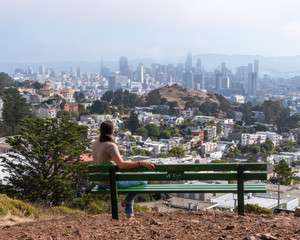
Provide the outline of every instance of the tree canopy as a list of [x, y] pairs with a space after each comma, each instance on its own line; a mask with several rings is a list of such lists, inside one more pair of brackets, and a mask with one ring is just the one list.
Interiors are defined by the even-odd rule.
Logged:
[[67, 200], [74, 197], [77, 190], [77, 183], [78, 177], [86, 172], [85, 165], [80, 161], [80, 157], [85, 151], [88, 144], [86, 143], [87, 128], [70, 121], [66, 117], [55, 119], [32, 119], [26, 118], [21, 121], [22, 125], [18, 136], [12, 138], [8, 138], [7, 142], [12, 146], [13, 150], [6, 155], [8, 156], [2, 156], [2, 164], [4, 168], [10, 174], [6, 178], [11, 189], [18, 197], [32, 202], [41, 201], [54, 205], [58, 205]]
[[278, 176], [277, 179], [273, 179], [273, 182], [281, 182], [279, 183], [285, 185], [289, 185], [291, 184], [293, 179], [294, 179], [293, 174], [295, 173], [289, 165], [283, 158], [278, 164], [275, 164], [275, 169], [274, 171], [277, 175]]

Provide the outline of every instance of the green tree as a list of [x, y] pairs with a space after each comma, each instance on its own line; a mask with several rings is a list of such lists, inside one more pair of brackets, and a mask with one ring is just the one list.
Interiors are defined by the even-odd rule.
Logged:
[[274, 171], [277, 175], [276, 183], [280, 182], [280, 184], [287, 185], [291, 185], [292, 182], [294, 178], [293, 176], [296, 171], [292, 171], [292, 169], [287, 162], [283, 159], [278, 162], [280, 163], [274, 165], [275, 169]]
[[108, 102], [102, 102], [99, 100], [95, 100], [97, 101], [94, 101], [92, 105], [89, 110], [90, 110], [91, 113], [102, 114], [110, 113], [110, 107]]
[[85, 108], [84, 105], [79, 103], [78, 106], [79, 115], [81, 116], [82, 115], [89, 115], [90, 113], [90, 111]]
[[161, 96], [158, 90], [156, 89], [151, 91], [150, 91], [147, 96], [146, 99], [147, 106], [152, 105], [159, 105], [160, 103]]
[[108, 90], [110, 91], [106, 91], [103, 95], [101, 99], [103, 101], [111, 102], [113, 100], [114, 94], [113, 90]]
[[272, 151], [274, 148], [274, 143], [270, 140], [269, 140], [265, 141], [265, 142], [261, 144], [261, 148], [263, 148], [268, 152]]
[[144, 137], [148, 137], [148, 130], [144, 127], [140, 127], [136, 129], [136, 134], [141, 136]]
[[256, 163], [259, 161], [255, 158], [251, 157], [247, 159], [247, 163]]
[[8, 138], [7, 142], [11, 145], [13, 150], [7, 156], [1, 156], [4, 169], [11, 174], [6, 178], [11, 189], [20, 198], [28, 200], [32, 202], [39, 202], [43, 201], [49, 204], [58, 205], [70, 199], [74, 198], [75, 194], [78, 189], [78, 177], [87, 173], [87, 166], [80, 161], [80, 157], [85, 151], [88, 145], [86, 140], [87, 128], [70, 121], [65, 117], [62, 118], [44, 119], [23, 119], [21, 128], [18, 136], [12, 138]]
[[260, 147], [258, 146], [253, 146], [251, 149], [252, 154], [256, 154], [260, 153]]
[[82, 92], [75, 92], [73, 96], [75, 98], [76, 102], [81, 103], [86, 102], [86, 97], [84, 93]]
[[18, 83], [13, 80], [9, 75], [3, 72], [0, 72], [0, 95], [1, 97], [1, 93], [5, 87], [17, 87], [18, 85]]
[[171, 138], [171, 134], [169, 130], [165, 130], [161, 131], [159, 135], [159, 139], [167, 139]]
[[254, 127], [256, 131], [268, 131], [268, 128], [265, 126], [260, 124], [256, 124], [258, 125], [254, 125], [256, 126]]
[[135, 133], [136, 131], [140, 126], [139, 119], [138, 120], [138, 115], [135, 113], [131, 113], [129, 118], [128, 127], [132, 133]]
[[19, 128], [19, 124], [21, 119], [25, 118], [30, 116], [30, 106], [22, 96], [16, 88], [8, 88], [3, 90], [3, 107], [2, 116], [4, 121], [6, 125], [10, 130], [10, 134], [16, 134], [16, 133]]
[[185, 155], [185, 154], [184, 150], [180, 147], [173, 147], [173, 148], [169, 150], [169, 156], [178, 157], [184, 157]]
[[156, 124], [147, 124], [145, 128], [148, 130], [148, 135], [151, 137], [158, 137], [160, 133], [160, 132]]

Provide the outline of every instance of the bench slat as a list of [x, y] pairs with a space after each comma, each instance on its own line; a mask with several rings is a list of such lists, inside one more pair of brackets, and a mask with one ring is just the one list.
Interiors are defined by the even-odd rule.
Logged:
[[[164, 172], [168, 172], [170, 171], [174, 172], [179, 171], [179, 172], [188, 171], [237, 171], [237, 165], [239, 164], [231, 163], [224, 164], [217, 163], [213, 164], [161, 164], [157, 164], [156, 167], [156, 171]], [[263, 163], [243, 163], [245, 172], [246, 171], [266, 171], [267, 169], [267, 164]], [[112, 165], [90, 165], [89, 168], [89, 172], [92, 173], [96, 172], [103, 173], [108, 173], [109, 171], [109, 167]], [[139, 172], [148, 171], [145, 167], [141, 167], [127, 170], [121, 169], [119, 169], [116, 165], [116, 171], [119, 172]]]
[[[231, 193], [229, 192], [237, 193], [237, 184], [149, 184], [147, 185], [142, 185], [134, 187], [123, 189], [117, 189], [118, 193], [136, 192], [137, 193], [206, 193], [204, 192], [213, 193]], [[262, 193], [266, 192], [266, 186], [263, 184], [245, 184], [245, 193], [249, 192], [253, 192]], [[103, 189], [96, 188], [91, 192], [96, 193], [105, 193], [105, 192], [109, 193], [111, 191]]]
[[[230, 173], [226, 172], [218, 173], [214, 172], [210, 173], [185, 173], [181, 172], [165, 173], [156, 173], [148, 172], [146, 173], [136, 173], [116, 174], [116, 180], [119, 181], [165, 181], [188, 180], [237, 180], [237, 173]], [[257, 173], [244, 173], [245, 180], [266, 180], [267, 175], [266, 172], [261, 172]], [[96, 174], [90, 175], [89, 179], [92, 181], [109, 181], [109, 174], [105, 174]]]

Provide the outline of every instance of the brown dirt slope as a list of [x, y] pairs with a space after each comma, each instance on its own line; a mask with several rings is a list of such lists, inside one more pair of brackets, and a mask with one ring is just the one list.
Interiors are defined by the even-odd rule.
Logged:
[[173, 101], [177, 101], [179, 105], [179, 107], [184, 108], [185, 104], [189, 101], [198, 102], [202, 104], [203, 103], [207, 100], [211, 102], [216, 102], [219, 106], [220, 104], [218, 100], [213, 93], [206, 93], [202, 91], [198, 90], [184, 88], [177, 84], [175, 84], [171, 86], [165, 86], [156, 90], [160, 91], [159, 92], [162, 98], [166, 98], [169, 102]]
[[[289, 239], [291, 240], [300, 239], [300, 218], [293, 215], [253, 215], [239, 216], [233, 213], [211, 211], [189, 212], [179, 212], [168, 213], [150, 212], [136, 214], [136, 221], [130, 223], [128, 220], [112, 220], [110, 215], [81, 216], [75, 217], [66, 217], [54, 220], [48, 220], [18, 224], [13, 226], [0, 226], [1, 231], [0, 238], [4, 240], [13, 239], [31, 240], [40, 239], [56, 240], [69, 239], [75, 240], [84, 239], [123, 239], [127, 240], [140, 239], [201, 239], [242, 239], [246, 240], [265, 239]], [[125, 216], [121, 214], [121, 219]]]

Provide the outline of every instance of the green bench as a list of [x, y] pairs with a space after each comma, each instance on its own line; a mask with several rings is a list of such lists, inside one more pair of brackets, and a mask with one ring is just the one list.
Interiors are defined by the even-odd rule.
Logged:
[[[89, 165], [89, 181], [109, 181], [111, 186], [109, 190], [103, 189], [96, 187], [92, 190], [92, 193], [98, 193], [102, 194], [107, 193], [111, 194], [112, 219], [118, 219], [118, 209], [117, 205], [118, 193], [127, 193], [131, 192], [142, 193], [237, 193], [238, 197], [238, 213], [244, 215], [244, 193], [262, 193], [266, 192], [266, 187], [264, 183], [244, 184], [245, 181], [254, 180], [267, 180], [267, 164], [261, 163], [249, 163], [237, 164], [231, 163], [229, 164], [166, 164], [156, 165], [155, 171], [150, 171], [144, 167], [140, 167], [128, 170], [123, 170], [114, 165]], [[117, 189], [116, 185], [116, 181], [163, 181], [212, 180], [236, 180], [238, 184], [153, 184], [143, 185], [122, 189]]]

